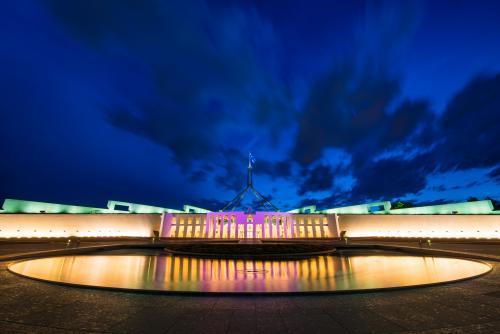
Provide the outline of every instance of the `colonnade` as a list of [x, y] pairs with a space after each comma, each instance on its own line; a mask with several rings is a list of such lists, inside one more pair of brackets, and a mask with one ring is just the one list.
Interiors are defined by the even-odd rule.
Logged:
[[290, 238], [294, 237], [293, 219], [289, 216], [279, 215], [265, 215], [263, 219], [254, 219], [254, 215], [247, 215], [245, 220], [237, 219], [237, 215], [217, 215], [209, 217], [204, 229], [203, 234], [205, 238], [237, 238], [241, 239], [262, 238]]
[[271, 212], [259, 212], [251, 214], [240, 212], [216, 212], [205, 214], [171, 214], [163, 220], [163, 229], [162, 236], [166, 237], [187, 238], [242, 239], [265, 239], [270, 238], [277, 239], [300, 238], [323, 238], [334, 237], [337, 233], [334, 226], [336, 222], [333, 215], [312, 214], [308, 215], [293, 215], [289, 213]]

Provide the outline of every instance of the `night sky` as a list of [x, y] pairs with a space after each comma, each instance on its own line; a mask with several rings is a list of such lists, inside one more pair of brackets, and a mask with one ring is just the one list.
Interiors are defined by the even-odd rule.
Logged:
[[185, 203], [218, 210], [245, 185], [248, 151], [256, 157], [254, 185], [283, 211], [312, 203], [324, 208], [382, 200], [402, 200], [417, 204], [462, 201], [471, 197], [500, 199], [500, 1], [484, 1], [207, 1], [67, 0], [33, 1], [4, 1], [0, 5], [0, 197], [104, 207], [109, 199], [178, 208]]

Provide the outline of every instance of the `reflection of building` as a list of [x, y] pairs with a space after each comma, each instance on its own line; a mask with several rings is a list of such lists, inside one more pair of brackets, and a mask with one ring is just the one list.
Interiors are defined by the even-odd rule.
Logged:
[[336, 218], [336, 214], [307, 214], [307, 215], [277, 212], [262, 212], [248, 213], [238, 211], [234, 212], [212, 212], [204, 214], [185, 214], [167, 213], [163, 215], [160, 233], [160, 237], [203, 238], [214, 238], [265, 239], [272, 238], [276, 239], [301, 238], [318, 238], [337, 237], [339, 232]]

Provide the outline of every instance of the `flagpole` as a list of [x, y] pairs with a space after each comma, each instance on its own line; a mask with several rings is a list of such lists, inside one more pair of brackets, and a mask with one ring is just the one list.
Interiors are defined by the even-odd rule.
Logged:
[[248, 187], [252, 187], [252, 156], [250, 152], [249, 155], [249, 159], [248, 170], [247, 181], [247, 185]]
[[219, 211], [226, 211], [228, 208], [231, 212], [238, 206], [246, 193], [250, 190], [255, 196], [259, 200], [263, 202], [263, 204], [279, 212], [279, 209], [275, 206], [267, 199], [256, 190], [253, 186], [252, 173], [253, 167], [253, 163], [255, 163], [255, 159], [249, 151], [248, 162], [248, 166], [247, 185], [237, 196]]

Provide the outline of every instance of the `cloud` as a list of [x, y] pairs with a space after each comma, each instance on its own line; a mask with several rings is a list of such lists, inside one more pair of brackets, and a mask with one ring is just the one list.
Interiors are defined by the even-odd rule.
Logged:
[[383, 125], [386, 114], [386, 110], [398, 93], [399, 89], [398, 81], [383, 73], [367, 70], [360, 73], [354, 64], [347, 64], [335, 68], [313, 85], [309, 98], [300, 116], [298, 133], [292, 156], [303, 165], [311, 163], [320, 157], [323, 149], [330, 147], [336, 147], [352, 149], [377, 132], [379, 127]]
[[[152, 81], [153, 93], [149, 94], [128, 94], [124, 102], [112, 101], [106, 109], [107, 120], [116, 127], [148, 139], [168, 149], [176, 162], [182, 166], [191, 182], [205, 182], [207, 177], [206, 169], [195, 167], [203, 164], [213, 166], [214, 181], [226, 190], [237, 191], [244, 185], [244, 172], [240, 165], [246, 160], [240, 149], [259, 138], [263, 145], [273, 145], [282, 140], [283, 131], [275, 131], [291, 126], [296, 114], [293, 91], [288, 84], [280, 79], [279, 46], [273, 25], [251, 7], [223, 6], [193, 2], [148, 2], [139, 6], [133, 1], [84, 1], [73, 4], [55, 0], [49, 2], [52, 12], [72, 33], [98, 52], [112, 59], [119, 59], [125, 54], [143, 69], [143, 76]], [[260, 160], [257, 172], [275, 179], [283, 178], [301, 183], [299, 195], [331, 189], [336, 178], [359, 177], [346, 169], [340, 170], [324, 163], [315, 163], [328, 148], [340, 148], [353, 152], [353, 165], [349, 167], [356, 171], [365, 169], [367, 151], [374, 154], [388, 147], [400, 145], [416, 132], [427, 116], [428, 106], [424, 101], [405, 101], [394, 111], [390, 110], [400, 92], [399, 78], [389, 72], [380, 60], [397, 50], [413, 32], [418, 16], [415, 6], [407, 5], [396, 11], [390, 6], [369, 9], [363, 26], [356, 33], [361, 52], [356, 61], [337, 65], [313, 84], [308, 98], [299, 116], [297, 136], [290, 158], [279, 161]], [[296, 161], [302, 165], [303, 175], [294, 175], [292, 167]], [[359, 188], [370, 182], [357, 182]], [[363, 47], [369, 40], [371, 48]], [[404, 29], [392, 29], [395, 24]]]
[[[291, 156], [304, 167], [306, 182], [302, 183], [297, 194], [302, 195], [308, 192], [319, 192], [329, 189], [337, 193], [320, 201], [323, 205], [330, 205], [334, 202], [357, 201], [396, 196], [417, 192], [425, 187], [426, 173], [434, 169], [435, 165], [431, 157], [435, 118], [429, 102], [424, 99], [414, 100], [401, 96], [401, 76], [394, 71], [388, 62], [395, 62], [402, 49], [411, 37], [420, 21], [420, 8], [415, 2], [402, 6], [389, 6], [369, 7], [363, 21], [357, 29], [357, 50], [347, 61], [336, 63], [311, 86], [309, 96], [300, 113], [297, 135]], [[349, 152], [351, 158], [348, 165], [335, 169], [335, 163], [324, 164], [323, 154], [332, 148]], [[349, 180], [348, 185], [341, 185], [345, 180]]]
[[[354, 180], [352, 187], [345, 191], [336, 188], [337, 196], [328, 196], [319, 203], [343, 202], [346, 198], [355, 202], [380, 199], [391, 199], [419, 193], [426, 187], [428, 175], [437, 171], [468, 170], [475, 168], [490, 168], [500, 165], [500, 107], [500, 74], [484, 75], [473, 79], [451, 99], [446, 109], [440, 114], [431, 108], [431, 103], [422, 97], [416, 100], [401, 95], [401, 79], [387, 63], [402, 54], [401, 48], [413, 34], [420, 19], [418, 8], [409, 5], [405, 11], [382, 7], [376, 10], [369, 10], [368, 15], [358, 31], [358, 40], [370, 42], [359, 47], [356, 56], [351, 57], [349, 61], [335, 65], [312, 85], [309, 95], [300, 113], [297, 135], [291, 156], [304, 167], [305, 178], [309, 180], [321, 180], [321, 182], [302, 183], [298, 195], [321, 192], [333, 183], [325, 179], [331, 176], [335, 180], [350, 175]], [[348, 167], [331, 174], [326, 164], [324, 180], [318, 176], [318, 169], [310, 168], [321, 163], [324, 152], [332, 148], [349, 151], [352, 158]], [[404, 29], [390, 29], [396, 22], [405, 22]]]
[[[425, 145], [429, 144], [429, 134], [434, 117], [427, 101], [405, 99], [399, 102], [400, 80], [385, 73], [378, 73], [376, 69], [367, 67], [357, 68], [355, 64], [336, 68], [314, 85], [309, 99], [301, 115], [297, 139], [293, 152], [294, 157], [305, 166], [321, 161], [323, 152], [331, 148], [346, 150], [351, 153], [352, 158], [349, 166], [339, 170], [334, 175], [327, 166], [307, 170], [306, 180], [299, 189], [299, 195], [312, 191], [326, 190], [331, 186], [334, 178], [352, 174], [356, 181], [351, 192], [347, 196], [354, 200], [377, 198], [385, 196], [401, 196], [407, 193], [417, 192], [425, 186], [425, 172], [434, 168], [434, 163], [427, 153]], [[374, 158], [383, 154], [387, 156], [378, 159]], [[429, 164], [426, 169], [422, 161]], [[321, 171], [325, 176], [318, 176]]]
[[426, 186], [426, 176], [435, 169], [432, 154], [428, 153], [416, 157], [410, 160], [406, 160], [398, 158], [385, 159], [372, 163], [368, 163], [360, 167], [354, 168], [357, 182], [351, 193], [352, 198], [359, 200], [368, 200], [391, 199], [418, 192]]
[[383, 132], [379, 140], [380, 147], [389, 148], [392, 146], [402, 145], [411, 135], [415, 135], [418, 139], [423, 140], [423, 133], [416, 133], [417, 130], [426, 131], [429, 124], [434, 121], [434, 115], [431, 111], [428, 101], [422, 100], [413, 101], [409, 100], [404, 100], [396, 109], [392, 114], [387, 116], [383, 126], [384, 128]]
[[439, 133], [442, 137], [443, 143], [436, 152], [436, 157], [440, 163], [442, 169], [464, 169], [482, 167], [492, 167], [500, 165], [500, 73], [492, 75], [483, 75], [473, 79], [459, 92], [452, 98], [439, 122]]
[[334, 171], [331, 167], [326, 165], [321, 164], [308, 171], [305, 171], [305, 177], [303, 180], [298, 192], [299, 195], [303, 195], [308, 192], [312, 192], [328, 190], [332, 190], [333, 181], [335, 176]]
[[288, 178], [292, 176], [292, 166], [293, 162], [288, 160], [278, 161], [277, 162], [261, 159], [260, 158], [256, 164], [255, 175], [263, 174], [268, 175], [273, 179], [282, 178]]
[[[148, 139], [167, 148], [176, 162], [187, 168], [195, 161], [207, 160], [227, 148], [240, 148], [245, 146], [263, 133], [274, 133], [268, 129], [289, 124], [293, 111], [293, 96], [287, 84], [279, 78], [279, 62], [274, 58], [279, 51], [272, 26], [251, 7], [229, 6], [193, 1], [153, 1], [139, 4], [135, 1], [76, 1], [71, 3], [54, 0], [49, 2], [51, 11], [73, 35], [104, 56], [119, 62], [131, 58], [135, 70], [142, 69], [142, 76], [148, 78], [154, 88], [147, 94], [138, 94], [133, 91], [117, 92], [118, 97], [106, 107], [107, 118], [112, 125]], [[272, 144], [278, 141], [277, 135], [272, 135], [264, 140]]]
[[[321, 143], [321, 150], [330, 145], [350, 149], [353, 159], [348, 169], [352, 172], [356, 182], [352, 190], [345, 194], [354, 201], [358, 201], [396, 198], [418, 193], [426, 188], [428, 175], [438, 171], [443, 172], [456, 170], [466, 172], [478, 168], [493, 168], [488, 176], [498, 181], [498, 166], [500, 162], [500, 114], [495, 111], [500, 110], [500, 74], [476, 77], [453, 97], [442, 115], [437, 116], [430, 111], [429, 102], [422, 100], [416, 101], [404, 100], [391, 112], [380, 113], [373, 129], [366, 129], [370, 142], [365, 142], [365, 138], [357, 138], [358, 130], [354, 123], [343, 123], [343, 132], [353, 134], [344, 141], [329, 140]], [[299, 193], [307, 192], [304, 184]], [[332, 131], [331, 137], [336, 136], [336, 132]], [[326, 123], [319, 123], [319, 127]]]
[[495, 180], [496, 180], [496, 182], [500, 183], [500, 166], [498, 166], [489, 173], [489, 176]]
[[[347, 16], [338, 5], [326, 4], [310, 10], [322, 12], [321, 21], [330, 27], [315, 35], [319, 21], [310, 22], [307, 4], [292, 8], [305, 30], [298, 29], [296, 20], [283, 19], [282, 6], [267, 2], [262, 11], [245, 2], [231, 5], [200, 1], [147, 1], [49, 0], [38, 4], [31, 11], [17, 8], [15, 14], [5, 11], [4, 93], [3, 105], [6, 111], [0, 136], [8, 153], [23, 151], [31, 153], [16, 158], [17, 163], [2, 167], [7, 193], [32, 188], [32, 178], [26, 178], [16, 169], [28, 157], [49, 183], [61, 173], [83, 174], [73, 192], [75, 198], [106, 198], [114, 194], [145, 203], [160, 198], [176, 205], [189, 198], [203, 198], [208, 191], [220, 191], [212, 197], [226, 197], [245, 186], [246, 179], [246, 154], [250, 150], [259, 156], [254, 174], [269, 182], [267, 193], [274, 187], [288, 203], [299, 202], [297, 195], [308, 198], [301, 202], [327, 207], [374, 199], [402, 198], [408, 194], [420, 195], [433, 172], [468, 171], [477, 167], [486, 169], [489, 177], [499, 182], [500, 74], [486, 74], [473, 79], [451, 99], [445, 110], [433, 110], [425, 98], [413, 99], [402, 95], [403, 72], [397, 64], [421, 19], [416, 3], [397, 5], [349, 5]], [[89, 180], [105, 180], [107, 185], [97, 196]], [[212, 199], [200, 199], [200, 206], [219, 208], [220, 203]], [[67, 195], [69, 183], [59, 181], [56, 193]], [[57, 157], [62, 161], [47, 169], [46, 155]], [[86, 165], [74, 162], [73, 155], [86, 157]], [[136, 192], [144, 181], [155, 185]], [[36, 193], [43, 199], [44, 187], [39, 186]], [[332, 154], [331, 150], [345, 152], [345, 156]], [[68, 160], [76, 166], [68, 170]], [[455, 191], [451, 182], [444, 186]], [[164, 189], [179, 188], [177, 193]], [[39, 39], [41, 31], [48, 39]], [[121, 176], [109, 179], [119, 171]]]
[[188, 177], [188, 180], [191, 182], [203, 182], [207, 180], [208, 176], [208, 172], [204, 170], [198, 169], [200, 170], [196, 170], [192, 171]]

